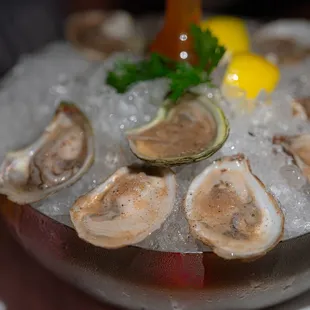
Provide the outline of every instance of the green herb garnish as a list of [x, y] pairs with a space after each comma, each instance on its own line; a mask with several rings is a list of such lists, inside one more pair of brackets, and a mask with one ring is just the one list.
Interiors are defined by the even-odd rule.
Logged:
[[211, 73], [217, 66], [226, 51], [224, 47], [219, 45], [217, 38], [213, 36], [209, 30], [203, 31], [197, 25], [192, 25], [190, 30], [193, 37], [193, 47], [198, 58], [198, 65], [193, 66], [186, 62], [176, 62], [156, 53], [152, 53], [150, 58], [137, 63], [132, 63], [124, 61], [117, 62], [114, 71], [109, 72], [106, 80], [107, 84], [112, 86], [120, 93], [126, 92], [131, 85], [140, 81], [145, 81], [165, 77], [169, 78], [171, 82], [170, 87], [169, 98], [174, 101], [178, 100], [188, 88], [203, 83], [211, 83]]
[[199, 68], [191, 66], [191, 65], [185, 62], [183, 63], [178, 63], [175, 70], [170, 72], [167, 76], [171, 80], [170, 87], [170, 92], [168, 98], [174, 101], [177, 101], [189, 87], [198, 85], [202, 83], [210, 83], [211, 81], [210, 76], [204, 71]]
[[142, 81], [150, 80], [167, 76], [170, 72], [169, 66], [170, 60], [169, 60], [158, 54], [152, 53], [149, 59], [136, 63], [132, 63], [124, 61], [120, 61], [116, 63], [115, 70], [108, 73], [107, 80], [107, 84], [112, 86], [120, 93], [126, 92], [129, 86], [137, 82]]
[[191, 25], [191, 33], [193, 37], [194, 49], [198, 57], [199, 61], [198, 68], [202, 70], [207, 70], [207, 74], [211, 74], [214, 69], [216, 68], [226, 51], [226, 50], [223, 46], [219, 45], [217, 38], [213, 36], [209, 29], [202, 31], [201, 28], [195, 25]]

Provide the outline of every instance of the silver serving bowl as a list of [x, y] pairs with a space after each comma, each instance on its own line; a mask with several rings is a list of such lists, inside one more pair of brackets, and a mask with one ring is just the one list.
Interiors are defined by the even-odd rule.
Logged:
[[20, 244], [41, 263], [61, 278], [72, 283], [102, 301], [129, 309], [160, 310], [193, 310], [212, 309], [216, 310], [245, 309], [255, 309], [270, 306], [292, 298], [310, 289], [310, 234], [283, 242], [275, 249], [259, 260], [252, 262], [226, 261], [217, 257], [213, 253], [195, 254], [182, 254], [155, 252], [133, 247], [110, 251], [95, 247], [79, 239], [74, 230], [59, 223], [49, 218], [28, 206], [19, 206], [12, 203], [0, 195], [0, 213], [5, 219]]

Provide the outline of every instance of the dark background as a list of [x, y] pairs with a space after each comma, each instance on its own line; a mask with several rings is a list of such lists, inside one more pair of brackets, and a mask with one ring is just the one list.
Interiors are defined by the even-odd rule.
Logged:
[[[217, 13], [231, 14], [268, 19], [283, 16], [297, 16], [300, 14], [299, 9], [310, 3], [306, 0], [287, 1], [283, 0], [260, 0], [256, 1], [252, 0], [204, 0], [204, 6], [205, 10], [212, 10], [212, 12]], [[124, 0], [120, 2], [122, 6], [131, 12], [139, 14], [152, 11], [161, 12], [164, 8], [164, 1], [156, 0], [151, 1], [147, 0], [128, 1]], [[308, 16], [310, 16], [310, 12], [308, 12]]]
[[[135, 14], [162, 12], [164, 8], [164, 1], [154, 0], [114, 0], [110, 1], [98, 0], [15, 0], [7, 1], [0, 0], [0, 76], [5, 74], [16, 62], [21, 54], [32, 52], [49, 42], [63, 37], [63, 26], [66, 16], [71, 12], [87, 9], [98, 8], [123, 8]], [[100, 305], [85, 295], [59, 280], [37, 264], [12, 238], [0, 217], [0, 298], [6, 302], [9, 310], [68, 310], [72, 309], [79, 310], [104, 310], [109, 309]], [[250, 0], [206, 0], [204, 6], [206, 11], [214, 13], [231, 14], [252, 17], [266, 20], [281, 17], [310, 17], [310, 2], [306, 0], [285, 1], [277, 0], [262, 0], [258, 1]]]

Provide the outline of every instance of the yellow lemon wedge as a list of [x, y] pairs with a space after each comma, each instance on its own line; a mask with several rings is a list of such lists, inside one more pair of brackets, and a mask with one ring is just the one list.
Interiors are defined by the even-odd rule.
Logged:
[[280, 77], [280, 71], [278, 67], [265, 59], [261, 56], [255, 54], [249, 53], [240, 53], [233, 56], [230, 63], [227, 68], [223, 81], [223, 86], [232, 86], [237, 87], [246, 92], [246, 97], [249, 99], [255, 99], [259, 94], [261, 90], [265, 90], [267, 93], [271, 93], [276, 87], [279, 81]]
[[230, 16], [215, 16], [201, 22], [200, 27], [204, 32], [207, 28], [211, 31], [213, 35], [217, 37], [221, 45], [225, 46], [229, 54], [236, 54], [234, 53], [249, 51], [250, 47], [250, 41], [248, 31], [245, 22], [241, 19], [236, 17]]

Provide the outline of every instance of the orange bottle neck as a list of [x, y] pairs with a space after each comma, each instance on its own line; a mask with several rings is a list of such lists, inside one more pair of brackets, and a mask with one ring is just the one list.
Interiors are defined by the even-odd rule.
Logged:
[[185, 60], [192, 63], [195, 63], [196, 58], [192, 49], [192, 39], [189, 32], [191, 24], [199, 24], [202, 16], [201, 0], [166, 0], [166, 9], [164, 26], [157, 36], [150, 48], [151, 52], [156, 52], [166, 56], [172, 59], [180, 61]]
[[182, 28], [182, 31], [188, 31], [189, 25], [193, 23], [198, 24], [200, 23], [202, 13], [201, 4], [201, 0], [166, 0], [165, 26], [163, 27], [168, 27], [172, 29], [179, 30]]

